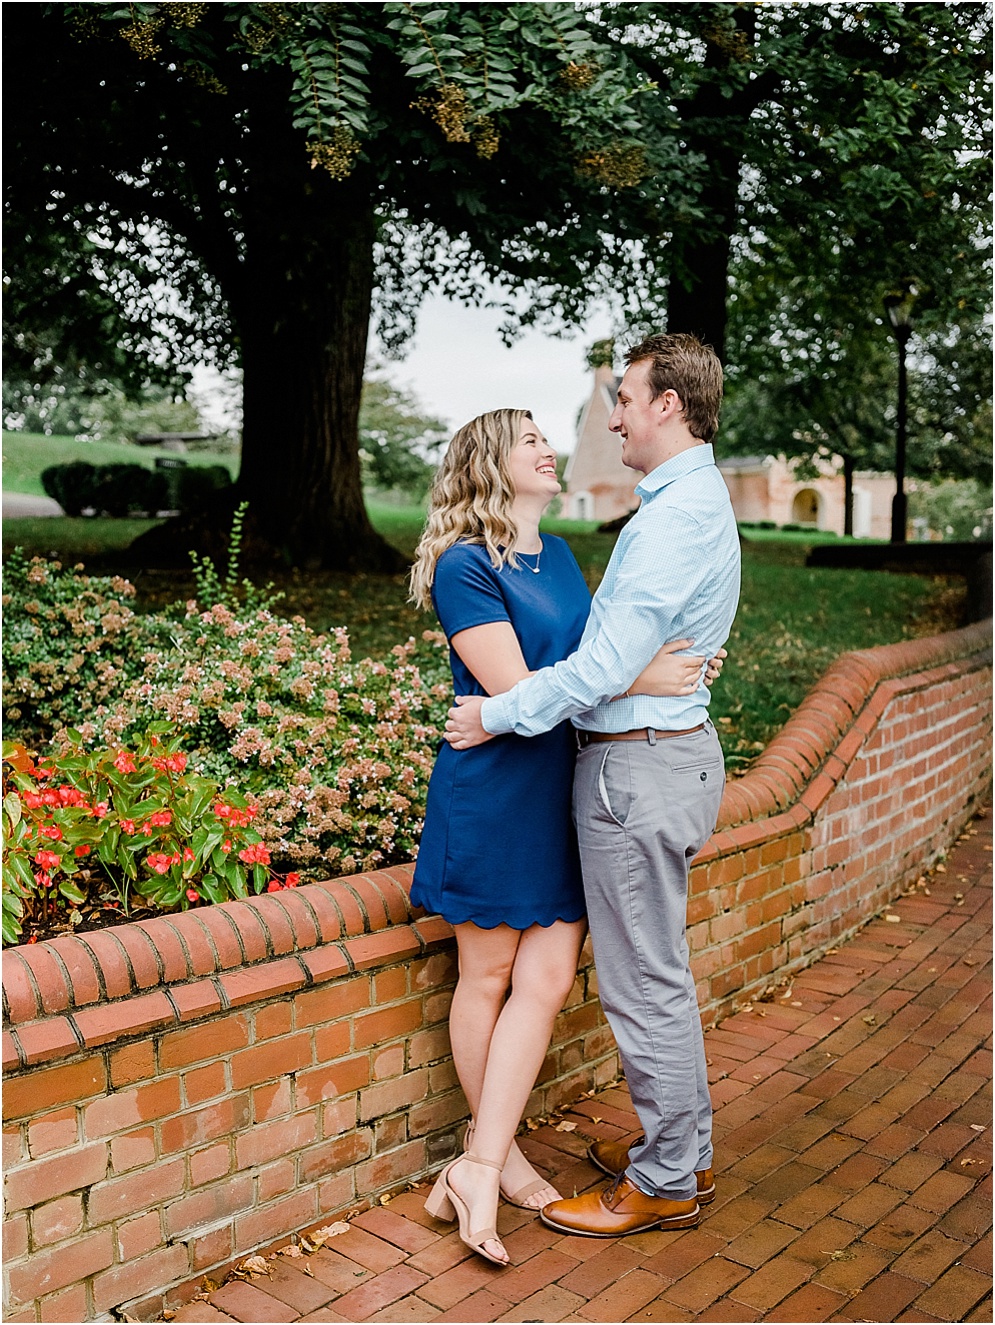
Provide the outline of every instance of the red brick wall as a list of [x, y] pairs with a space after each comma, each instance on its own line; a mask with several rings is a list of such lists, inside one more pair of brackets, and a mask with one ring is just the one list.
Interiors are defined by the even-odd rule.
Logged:
[[[125, 1305], [134, 1316], [152, 1314], [194, 1278], [418, 1178], [451, 1156], [465, 1108], [448, 1053], [446, 1018], [455, 972], [453, 939], [445, 922], [410, 911], [407, 867], [8, 951], [4, 960], [5, 1320], [85, 1320]], [[951, 841], [990, 783], [991, 685], [990, 622], [946, 635], [846, 656], [834, 665], [746, 776], [726, 789], [719, 827], [692, 870], [689, 931], [703, 1012], [708, 1021], [856, 928], [908, 884]], [[607, 1081], [617, 1070], [614, 1045], [597, 1003], [595, 975], [587, 953], [528, 1111], [540, 1113]]]

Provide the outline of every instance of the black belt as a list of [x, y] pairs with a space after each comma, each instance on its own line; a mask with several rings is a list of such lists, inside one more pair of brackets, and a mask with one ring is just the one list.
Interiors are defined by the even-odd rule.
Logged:
[[659, 730], [651, 728], [638, 729], [617, 733], [610, 733], [582, 730], [578, 729], [576, 733], [579, 748], [585, 748], [588, 744], [621, 741], [642, 741], [654, 746], [658, 740], [687, 736], [704, 729], [705, 722], [689, 729], [677, 730]]

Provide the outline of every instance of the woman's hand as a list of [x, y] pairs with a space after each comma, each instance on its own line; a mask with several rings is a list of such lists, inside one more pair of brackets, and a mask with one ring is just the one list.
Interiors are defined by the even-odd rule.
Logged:
[[708, 660], [704, 677], [705, 684], [710, 687], [714, 681], [720, 674], [724, 661], [728, 655], [727, 651], [723, 648], [720, 648], [714, 657]]
[[630, 696], [640, 694], [655, 696], [684, 696], [692, 694], [698, 687], [706, 661], [704, 657], [682, 655], [678, 651], [690, 648], [693, 642], [685, 638], [664, 645], [647, 666], [631, 684], [626, 694]]
[[694, 641], [684, 639], [665, 644], [629, 688], [627, 695], [645, 694], [652, 696], [685, 696], [694, 693], [701, 681], [703, 666], [705, 684], [710, 686], [719, 675], [728, 652], [722, 647], [712, 659], [679, 654], [680, 650], [689, 648]]

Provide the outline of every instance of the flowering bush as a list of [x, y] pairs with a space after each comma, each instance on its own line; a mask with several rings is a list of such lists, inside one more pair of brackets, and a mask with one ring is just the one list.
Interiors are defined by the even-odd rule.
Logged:
[[[340, 874], [408, 859], [416, 854], [429, 778], [450, 692], [444, 637], [433, 632], [394, 648], [386, 661], [352, 660], [345, 629], [318, 636], [300, 617], [282, 619], [258, 596], [247, 605], [216, 583], [202, 586], [210, 607], [193, 599], [166, 612], [136, 616], [124, 601], [135, 592], [126, 581], [93, 579], [50, 563], [20, 559], [5, 585], [8, 620], [28, 614], [35, 626], [3, 646], [9, 724], [28, 737], [52, 736], [56, 752], [69, 753], [78, 746], [134, 747], [152, 719], [181, 740], [194, 770], [222, 785], [237, 784], [259, 806], [255, 827], [279, 866]], [[68, 685], [61, 676], [72, 660], [78, 661]]]
[[168, 644], [168, 623], [161, 619], [137, 616], [130, 604], [136, 590], [122, 577], [92, 577], [84, 574], [81, 564], [66, 572], [60, 562], [34, 557], [29, 561], [20, 549], [14, 549], [4, 564], [3, 694], [5, 727], [32, 741], [44, 740], [56, 728], [76, 725], [97, 707], [120, 696], [124, 682], [140, 670], [140, 657], [150, 649]]
[[269, 851], [253, 826], [258, 808], [229, 788], [222, 791], [215, 782], [187, 771], [187, 756], [166, 736], [167, 724], [153, 724], [134, 747], [84, 749], [77, 732], [68, 732], [66, 752], [57, 758], [32, 759], [23, 746], [3, 744], [4, 781], [3, 942], [16, 942], [25, 919], [53, 921], [56, 911], [66, 911], [69, 924], [81, 922], [87, 902], [108, 902], [126, 916], [137, 902], [163, 910], [184, 910], [203, 901], [216, 902], [248, 895], [250, 885], [255, 892], [296, 885], [299, 875], [274, 876]]

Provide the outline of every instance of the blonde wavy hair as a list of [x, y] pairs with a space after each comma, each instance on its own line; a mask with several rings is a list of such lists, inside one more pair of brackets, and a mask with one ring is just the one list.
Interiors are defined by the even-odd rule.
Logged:
[[455, 433], [433, 482], [427, 522], [417, 549], [410, 577], [410, 599], [425, 610], [431, 606], [430, 592], [438, 559], [450, 547], [461, 540], [484, 545], [496, 570], [505, 562], [513, 566], [519, 565], [512, 549], [519, 533], [510, 511], [515, 494], [507, 459], [521, 433], [523, 420], [532, 418], [531, 411], [520, 409], [498, 409], [475, 418]]

